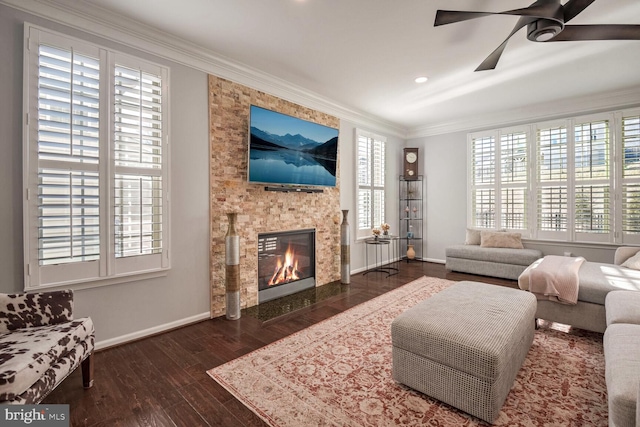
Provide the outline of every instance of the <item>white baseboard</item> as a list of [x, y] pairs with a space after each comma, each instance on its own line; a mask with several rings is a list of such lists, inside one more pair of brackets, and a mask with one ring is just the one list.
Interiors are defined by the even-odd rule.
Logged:
[[94, 349], [99, 350], [115, 346], [163, 332], [200, 321], [210, 319], [210, 312], [207, 312], [153, 327], [128, 334], [97, 342]]
[[[368, 265], [370, 266], [361, 267], [361, 268], [353, 269], [349, 272], [352, 274], [355, 274], [367, 271], [369, 269], [375, 267], [372, 265]], [[430, 262], [441, 264], [445, 264], [446, 262], [445, 260], [429, 258], [427, 258], [423, 261]], [[405, 262], [405, 259], [402, 259], [398, 258], [391, 262]]]

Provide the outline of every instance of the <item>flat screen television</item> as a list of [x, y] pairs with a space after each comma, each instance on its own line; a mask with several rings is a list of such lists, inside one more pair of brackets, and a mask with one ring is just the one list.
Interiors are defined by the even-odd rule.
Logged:
[[248, 182], [253, 183], [275, 184], [286, 186], [315, 186], [334, 187], [336, 183], [336, 174], [338, 142], [338, 129], [333, 128], [308, 121], [252, 105], [250, 109], [249, 134]]

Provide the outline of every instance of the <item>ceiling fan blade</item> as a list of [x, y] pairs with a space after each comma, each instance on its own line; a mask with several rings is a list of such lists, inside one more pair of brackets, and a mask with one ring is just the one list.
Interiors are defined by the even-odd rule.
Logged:
[[640, 40], [640, 25], [618, 25], [612, 24], [610, 25], [568, 25], [557, 35], [548, 41], [552, 42], [561, 41], [574, 41], [597, 40]]
[[487, 12], [465, 11], [441, 10], [437, 10], [434, 26], [444, 25], [473, 19], [486, 16], [495, 15], [506, 15], [526, 17], [551, 19], [560, 21], [563, 20], [563, 9], [559, 2], [547, 2], [539, 4], [535, 4], [529, 7], [501, 12]]
[[568, 22], [580, 13], [596, 0], [569, 0], [563, 7], [564, 19], [564, 23]]
[[494, 13], [486, 12], [460, 11], [443, 10], [437, 10], [435, 19], [434, 26], [437, 26], [460, 22], [485, 16], [491, 15]]
[[521, 17], [516, 25], [508, 36], [499, 47], [495, 49], [474, 71], [482, 71], [495, 69], [500, 58], [510, 38], [521, 29], [526, 26], [531, 22], [535, 21], [535, 18], [525, 17]]

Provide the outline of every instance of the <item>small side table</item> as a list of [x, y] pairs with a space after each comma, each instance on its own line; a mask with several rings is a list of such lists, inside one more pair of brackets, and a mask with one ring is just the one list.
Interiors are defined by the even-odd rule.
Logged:
[[[398, 236], [384, 236], [377, 239], [373, 238], [365, 239], [365, 253], [366, 261], [368, 264], [368, 252], [369, 246], [373, 247], [375, 255], [375, 262], [374, 267], [369, 269], [362, 274], [365, 275], [369, 273], [378, 272], [386, 273], [388, 277], [399, 273], [399, 269], [393, 266], [397, 260], [398, 244], [399, 240]], [[385, 247], [387, 251], [386, 263], [384, 263], [383, 254]]]

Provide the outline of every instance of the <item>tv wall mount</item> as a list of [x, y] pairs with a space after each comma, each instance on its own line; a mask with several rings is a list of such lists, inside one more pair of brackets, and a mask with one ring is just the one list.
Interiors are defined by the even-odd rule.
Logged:
[[285, 192], [310, 193], [321, 193], [324, 191], [322, 188], [308, 187], [304, 187], [282, 186], [264, 186], [265, 191]]

